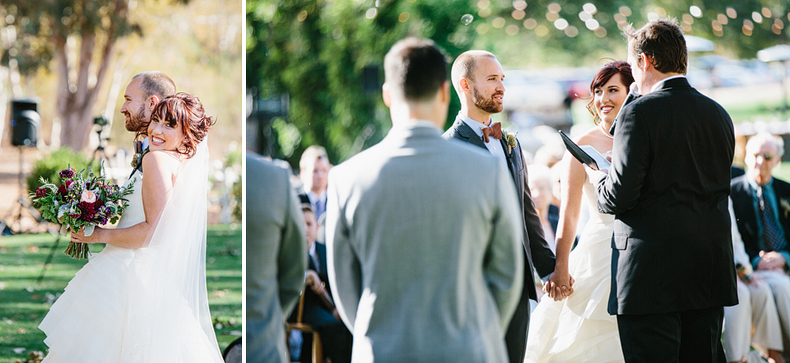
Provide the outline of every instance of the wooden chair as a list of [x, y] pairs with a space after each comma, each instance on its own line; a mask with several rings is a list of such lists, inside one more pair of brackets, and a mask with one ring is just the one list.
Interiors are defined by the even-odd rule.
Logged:
[[296, 330], [305, 333], [312, 334], [311, 363], [323, 363], [323, 359], [322, 346], [319, 333], [307, 324], [302, 323], [304, 304], [305, 292], [306, 286], [302, 291], [297, 308], [297, 319], [296, 323], [286, 323], [287, 327], [287, 332], [286, 336], [289, 340], [291, 330]]

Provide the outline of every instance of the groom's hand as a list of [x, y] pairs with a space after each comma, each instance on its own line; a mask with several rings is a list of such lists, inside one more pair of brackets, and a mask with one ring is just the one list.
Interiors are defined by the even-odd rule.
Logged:
[[760, 251], [759, 255], [761, 259], [758, 263], [757, 270], [767, 270], [782, 269], [786, 263], [783, 256], [780, 253], [773, 251], [770, 252]]
[[574, 292], [573, 288], [574, 280], [567, 271], [555, 270], [549, 277], [543, 287], [543, 290], [548, 296], [556, 301], [562, 300], [570, 296]]

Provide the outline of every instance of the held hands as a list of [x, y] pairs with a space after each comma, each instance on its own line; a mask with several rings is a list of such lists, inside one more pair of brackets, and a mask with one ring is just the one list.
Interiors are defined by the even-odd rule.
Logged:
[[769, 252], [761, 251], [760, 250], [759, 255], [761, 259], [758, 264], [757, 267], [758, 270], [782, 270], [786, 263], [783, 256], [779, 253], [774, 251]]
[[80, 229], [77, 233], [71, 232], [71, 241], [77, 243], [85, 243], [87, 244], [100, 243], [101, 241], [100, 235], [102, 234], [102, 228], [96, 227], [93, 232], [90, 236], [84, 236], [84, 229]]
[[319, 295], [325, 294], [325, 288], [324, 284], [321, 280], [317, 273], [313, 270], [306, 270], [305, 283], [309, 287], [310, 287], [313, 292]]
[[567, 271], [555, 270], [549, 277], [543, 287], [543, 290], [548, 296], [556, 301], [560, 301], [570, 296], [574, 292], [573, 287], [575, 280], [569, 274]]

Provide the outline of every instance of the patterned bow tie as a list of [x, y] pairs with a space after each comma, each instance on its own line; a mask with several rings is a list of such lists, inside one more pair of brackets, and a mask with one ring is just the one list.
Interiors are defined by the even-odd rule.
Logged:
[[497, 139], [502, 139], [502, 135], [501, 126], [500, 122], [495, 122], [490, 125], [490, 127], [481, 127], [481, 131], [483, 132], [483, 141], [487, 143], [489, 142], [489, 137], [493, 137]]

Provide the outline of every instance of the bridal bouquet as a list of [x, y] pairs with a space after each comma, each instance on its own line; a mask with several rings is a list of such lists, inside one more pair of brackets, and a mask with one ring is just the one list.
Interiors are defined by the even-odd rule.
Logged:
[[[61, 234], [66, 235], [70, 232], [76, 233], [83, 228], [85, 235], [90, 236], [97, 225], [103, 225], [109, 223], [116, 223], [128, 204], [126, 196], [132, 193], [134, 181], [125, 187], [107, 183], [103, 170], [96, 176], [89, 167], [85, 177], [85, 170], [77, 172], [69, 167], [60, 171], [61, 185], [56, 185], [48, 182], [42, 178], [43, 185], [30, 194], [33, 204], [41, 213], [43, 218], [49, 222], [59, 224]], [[79, 259], [86, 259], [90, 254], [88, 244], [70, 242], [65, 253], [72, 257]]]

